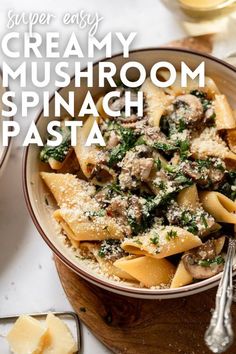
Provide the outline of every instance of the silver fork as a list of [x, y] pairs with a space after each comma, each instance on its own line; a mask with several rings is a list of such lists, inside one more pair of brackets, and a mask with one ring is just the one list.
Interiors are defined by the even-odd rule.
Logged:
[[233, 298], [233, 261], [236, 249], [236, 239], [230, 239], [229, 242], [223, 274], [217, 291], [216, 298], [216, 306], [211, 319], [210, 324], [205, 334], [205, 341], [210, 350], [214, 353], [222, 353], [226, 351], [230, 346], [233, 342], [234, 334], [232, 328], [231, 306]]

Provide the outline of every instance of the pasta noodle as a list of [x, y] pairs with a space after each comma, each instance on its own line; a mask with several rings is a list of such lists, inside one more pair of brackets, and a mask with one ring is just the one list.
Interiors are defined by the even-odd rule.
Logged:
[[[126, 239], [122, 242], [121, 247], [127, 252], [131, 254], [146, 255], [159, 259], [167, 257], [171, 255], [177, 254], [198, 246], [202, 244], [201, 240], [196, 236], [192, 234], [185, 230], [178, 227], [173, 227], [167, 226], [162, 229], [152, 230], [144, 236], [140, 236], [130, 239]], [[156, 238], [156, 242], [152, 242]]]
[[176, 288], [181, 287], [188, 284], [192, 283], [193, 279], [193, 278], [189, 272], [186, 269], [182, 260], [179, 263], [173, 278], [171, 283], [170, 288]]
[[114, 239], [122, 239], [124, 235], [121, 228], [112, 218], [106, 217], [94, 217], [92, 222], [85, 216], [87, 215], [81, 216], [81, 211], [76, 211], [72, 209], [59, 209], [54, 214], [55, 219], [60, 223], [70, 237], [72, 239], [76, 241], [95, 241], [113, 238]]
[[41, 176], [44, 181], [52, 193], [57, 203], [60, 207], [69, 208], [75, 208], [81, 206], [81, 198], [84, 202], [91, 201], [91, 196], [95, 195], [95, 190], [94, 186], [90, 185], [86, 181], [76, 178], [76, 176], [71, 174], [65, 174], [53, 173], [41, 172]]
[[168, 261], [164, 259], [156, 259], [148, 257], [137, 257], [129, 256], [116, 261], [115, 264], [116, 267], [119, 268], [129, 274], [134, 278], [147, 287], [157, 286], [163, 284], [169, 284], [173, 276], [175, 271], [175, 267]]
[[[77, 133], [77, 143], [75, 147], [75, 152], [81, 168], [84, 175], [88, 178], [93, 178], [93, 183], [97, 185], [103, 185], [107, 183], [115, 180], [116, 174], [110, 169], [102, 163], [103, 159], [103, 152], [99, 148], [94, 145], [89, 146], [85, 146], [88, 135], [93, 125], [95, 120], [97, 121], [97, 119], [90, 116], [84, 124], [82, 128], [79, 127]], [[94, 178], [94, 173], [96, 170], [96, 175]]]
[[190, 207], [194, 209], [198, 206], [199, 202], [198, 193], [195, 183], [191, 186], [186, 188], [179, 192], [177, 199], [178, 204], [182, 207]]
[[219, 222], [231, 223], [236, 224], [236, 214], [234, 214], [236, 211], [236, 203], [231, 200], [224, 195], [218, 192], [204, 192], [200, 193], [200, 199], [205, 210], [214, 216], [215, 220]]
[[227, 138], [228, 144], [231, 150], [235, 155], [236, 153], [236, 129], [231, 129], [227, 130]]
[[[63, 235], [62, 239], [72, 250], [81, 261], [86, 260], [86, 266], [92, 266], [95, 272], [114, 281], [128, 282], [129, 286], [140, 287], [176, 288], [188, 285], [195, 281], [212, 277], [223, 270], [226, 246], [224, 234], [228, 231], [225, 224], [236, 224], [236, 126], [234, 114], [225, 96], [221, 94], [212, 78], [206, 77], [206, 86], [199, 89], [197, 80], [189, 80], [187, 89], [180, 86], [180, 73], [177, 73], [177, 81], [167, 89], [157, 88], [148, 77], [141, 88], [118, 87], [119, 96], [108, 101], [110, 109], [120, 113], [117, 117], [108, 116], [102, 108], [103, 96], [99, 97], [96, 105], [99, 117], [89, 116], [77, 133], [77, 143], [75, 147], [71, 146], [70, 131], [62, 129], [63, 143], [54, 149], [46, 145], [42, 148], [40, 155], [42, 171], [40, 175], [53, 196], [57, 205], [52, 215], [58, 224]], [[125, 98], [128, 90], [134, 101], [137, 97], [137, 91], [142, 91], [144, 99], [143, 116], [138, 115], [137, 107], [130, 107], [130, 116], [126, 116], [126, 103]], [[84, 146], [94, 122], [98, 123], [106, 145], [102, 148], [95, 145]], [[160, 70], [159, 75], [162, 79], [168, 80], [168, 73]]]
[[89, 116], [81, 129], [79, 126], [77, 133], [77, 143], [75, 148], [75, 152], [81, 168], [85, 176], [88, 178], [90, 177], [94, 168], [98, 162], [99, 154], [99, 150], [96, 146], [92, 145], [88, 147], [89, 146], [85, 146], [89, 133], [91, 130], [94, 123], [97, 119], [91, 116], [90, 117]]
[[[175, 96], [180, 95], [184, 93], [188, 93], [192, 91], [193, 90], [197, 90], [199, 89], [198, 82], [196, 79], [192, 80], [193, 79], [188, 78], [188, 83], [187, 88], [183, 88], [181, 85], [181, 73], [177, 72], [176, 80], [175, 80], [174, 84], [167, 88], [166, 91], [170, 94], [177, 95]], [[207, 93], [208, 94], [210, 98], [214, 98], [215, 94], [216, 94], [220, 93], [215, 83], [211, 78], [206, 76], [205, 79], [205, 86], [201, 88], [202, 91]], [[158, 75], [165, 80], [168, 80], [169, 76], [169, 75], [168, 71], [163, 70], [159, 70]]]
[[161, 117], [165, 111], [170, 102], [167, 95], [165, 93], [163, 89], [156, 87], [151, 81], [149, 77], [144, 83], [141, 88], [145, 96], [147, 104], [147, 110], [149, 121], [151, 125], [159, 127], [159, 125]]
[[215, 117], [216, 122], [216, 126], [218, 130], [225, 129], [231, 129], [236, 128], [236, 120], [233, 114], [233, 112], [229, 104], [225, 95], [217, 95], [216, 94], [214, 103], [215, 111], [216, 119]]
[[105, 111], [104, 112], [103, 103], [103, 96], [99, 98], [96, 104], [96, 107], [99, 114], [103, 119], [108, 119], [109, 117]]

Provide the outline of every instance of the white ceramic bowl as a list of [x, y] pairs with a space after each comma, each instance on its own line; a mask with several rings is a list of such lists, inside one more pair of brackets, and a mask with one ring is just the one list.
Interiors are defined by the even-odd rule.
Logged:
[[[3, 172], [7, 162], [10, 152], [11, 144], [12, 140], [10, 138], [8, 146], [4, 147], [3, 145], [2, 138], [2, 121], [5, 120], [11, 120], [14, 118], [10, 117], [11, 118], [2, 117], [0, 114], [0, 176], [1, 176]], [[0, 70], [0, 98], [7, 89], [2, 86], [2, 75]], [[2, 99], [0, 102], [0, 112], [1, 112], [3, 107], [2, 103]]]
[[[55, 223], [45, 205], [45, 196], [48, 192], [39, 176], [39, 172], [46, 169], [39, 161], [39, 148], [30, 145], [25, 151], [23, 165], [23, 184], [25, 197], [28, 208], [34, 223], [43, 238], [57, 256], [68, 266], [82, 277], [95, 284], [110, 291], [128, 296], [135, 297], [152, 299], [182, 297], [203, 291], [212, 287], [216, 286], [219, 281], [221, 273], [211, 278], [176, 289], [155, 289], [137, 288], [126, 282], [118, 282], [109, 280], [98, 274], [87, 266], [84, 262], [80, 262], [63, 243], [57, 233]], [[125, 59], [120, 55], [116, 55], [106, 60], [114, 62], [118, 69], [123, 64], [129, 60], [133, 60], [141, 62], [146, 68], [147, 73], [155, 62], [162, 61], [169, 61], [179, 70], [181, 61], [183, 61], [190, 67], [194, 69], [200, 62], [204, 60], [206, 64], [206, 74], [215, 80], [220, 90], [227, 95], [232, 107], [236, 107], [236, 69], [232, 66], [211, 56], [186, 50], [162, 47], [162, 48], [138, 50], [131, 52], [129, 59]], [[76, 112], [86, 94], [87, 89], [85, 85], [80, 88], [75, 89], [73, 77], [69, 86], [60, 90], [60, 94], [66, 99], [69, 90], [75, 91]], [[54, 120], [53, 109], [53, 104], [54, 96], [50, 102], [51, 109], [50, 114], [50, 118], [44, 120], [41, 112], [36, 121], [41, 136], [46, 136], [46, 127], [49, 120]], [[96, 82], [94, 86], [91, 90], [93, 97], [98, 95], [105, 90], [97, 87]], [[130, 79], [135, 77], [136, 72], [129, 72]], [[97, 63], [94, 65], [95, 77], [98, 69]]]

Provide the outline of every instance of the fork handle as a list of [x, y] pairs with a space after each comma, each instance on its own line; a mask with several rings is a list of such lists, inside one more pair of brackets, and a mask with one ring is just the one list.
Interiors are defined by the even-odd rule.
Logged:
[[233, 260], [235, 253], [236, 247], [236, 243], [235, 239], [230, 239], [223, 273], [217, 292], [216, 297], [216, 306], [211, 319], [210, 324], [205, 334], [205, 341], [210, 350], [214, 353], [222, 353], [226, 351], [228, 347], [232, 344], [234, 335], [233, 333], [232, 326], [231, 307], [233, 295], [233, 279], [232, 281], [233, 273], [232, 268], [233, 264]]

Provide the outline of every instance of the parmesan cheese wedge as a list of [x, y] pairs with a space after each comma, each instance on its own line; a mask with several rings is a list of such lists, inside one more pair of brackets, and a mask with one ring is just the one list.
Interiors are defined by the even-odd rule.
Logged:
[[38, 354], [42, 353], [42, 350], [47, 339], [47, 328], [42, 323], [31, 317], [26, 315], [21, 315], [17, 320], [12, 328], [8, 334], [6, 338], [9, 343], [11, 349], [14, 354]]
[[68, 328], [66, 324], [57, 317], [51, 313], [50, 312], [47, 316], [46, 320], [46, 324], [48, 327], [48, 345], [44, 349], [42, 353], [43, 354], [71, 354], [75, 353], [78, 349], [76, 343], [73, 338], [71, 333]]

